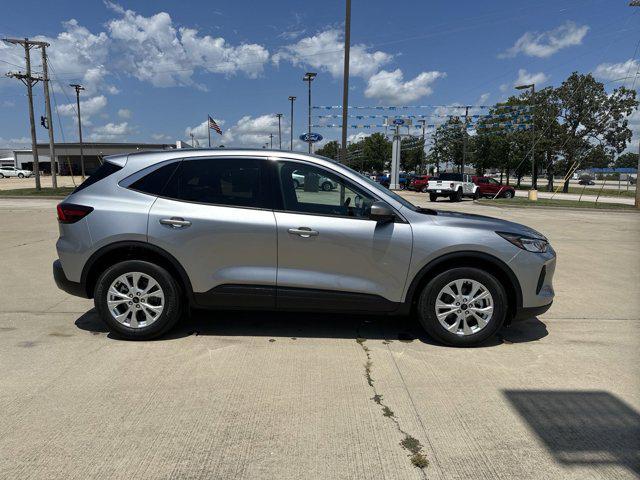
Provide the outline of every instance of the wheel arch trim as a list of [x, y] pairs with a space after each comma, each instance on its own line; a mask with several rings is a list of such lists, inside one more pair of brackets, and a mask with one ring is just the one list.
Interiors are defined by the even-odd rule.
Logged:
[[90, 292], [88, 282], [94, 266], [107, 255], [115, 250], [134, 249], [145, 250], [155, 255], [159, 255], [170, 264], [173, 269], [177, 272], [180, 278], [177, 279], [186, 291], [184, 293], [191, 304], [193, 301], [193, 291], [191, 282], [185, 270], [175, 257], [165, 250], [155, 245], [139, 241], [126, 240], [112, 243], [102, 247], [92, 254], [84, 265], [81, 275], [80, 283], [87, 291], [89, 298], [93, 298], [93, 291]]
[[[448, 264], [455, 265], [457, 261], [473, 259], [488, 263], [497, 269], [508, 278], [515, 295], [515, 305], [510, 306], [514, 313], [522, 309], [523, 301], [522, 291], [520, 283], [517, 277], [510, 267], [505, 262], [494, 256], [483, 252], [473, 251], [458, 251], [445, 254], [432, 260], [421, 268], [414, 276], [406, 292], [404, 303], [410, 309], [416, 297], [417, 290], [427, 278], [429, 274], [440, 269]], [[507, 284], [506, 288], [510, 287]]]

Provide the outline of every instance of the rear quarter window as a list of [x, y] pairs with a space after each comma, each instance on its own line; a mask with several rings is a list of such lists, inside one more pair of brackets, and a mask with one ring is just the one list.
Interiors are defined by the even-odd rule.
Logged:
[[96, 183], [106, 178], [116, 172], [122, 169], [122, 167], [109, 162], [105, 161], [99, 168], [82, 183], [72, 192], [76, 193], [86, 188], [91, 185]]

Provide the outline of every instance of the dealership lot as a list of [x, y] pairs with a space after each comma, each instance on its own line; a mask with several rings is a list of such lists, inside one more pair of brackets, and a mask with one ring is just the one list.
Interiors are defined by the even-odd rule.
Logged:
[[[431, 343], [408, 318], [232, 312], [196, 313], [167, 338], [145, 343], [124, 342], [108, 334], [92, 309], [92, 302], [68, 296], [55, 287], [50, 272], [57, 232], [53, 200], [0, 200], [2, 257], [0, 267], [0, 478], [425, 478], [564, 478], [635, 478], [640, 475], [640, 215], [635, 213], [486, 207], [467, 202], [438, 202], [436, 207], [495, 216], [526, 224], [545, 233], [558, 253], [555, 305], [544, 315], [502, 331], [496, 341], [477, 349], [454, 349]], [[419, 441], [430, 464], [424, 472], [412, 466], [400, 443], [407, 434]], [[410, 199], [427, 207], [426, 195], [411, 193]], [[371, 387], [366, 377], [367, 348], [370, 356]], [[381, 394], [386, 413], [372, 397]]]

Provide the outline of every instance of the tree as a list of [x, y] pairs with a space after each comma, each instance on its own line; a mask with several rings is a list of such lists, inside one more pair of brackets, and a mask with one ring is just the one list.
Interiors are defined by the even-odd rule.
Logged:
[[463, 137], [468, 134], [464, 128], [463, 123], [459, 117], [451, 117], [443, 124], [438, 126], [434, 135], [434, 146], [429, 155], [433, 155], [438, 166], [442, 163], [449, 162], [459, 167], [461, 165], [463, 156]]
[[636, 168], [637, 170], [638, 164], [638, 154], [631, 152], [626, 152], [619, 156], [615, 161], [615, 168]]
[[338, 159], [339, 146], [338, 142], [334, 140], [327, 143], [322, 147], [315, 152], [318, 155], [324, 156], [331, 159], [336, 160]]
[[554, 92], [552, 101], [556, 102], [559, 113], [560, 126], [559, 131], [560, 149], [566, 161], [566, 179], [563, 191], [568, 192], [570, 170], [580, 163], [594, 146], [598, 145], [609, 154], [620, 153], [624, 151], [632, 135], [627, 118], [637, 106], [636, 92], [622, 86], [608, 93], [601, 82], [596, 81], [590, 73], [585, 75], [574, 72]]
[[391, 160], [392, 146], [390, 141], [381, 133], [375, 133], [363, 139], [362, 144], [362, 154], [364, 158], [363, 163], [363, 170], [371, 172], [375, 171], [380, 172], [384, 170]]

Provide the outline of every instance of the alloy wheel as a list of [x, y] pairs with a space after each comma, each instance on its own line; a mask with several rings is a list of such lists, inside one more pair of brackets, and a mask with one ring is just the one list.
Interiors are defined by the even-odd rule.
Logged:
[[111, 284], [107, 293], [107, 303], [109, 312], [116, 321], [130, 328], [140, 328], [147, 327], [155, 322], [163, 312], [165, 304], [164, 292], [158, 282], [148, 275], [140, 272], [128, 272], [116, 278]]
[[487, 287], [478, 281], [470, 279], [458, 279], [447, 284], [441, 289], [436, 298], [435, 309], [436, 316], [441, 326], [451, 333], [461, 336], [469, 336], [477, 333], [486, 327], [492, 319], [494, 309], [492, 296]]

